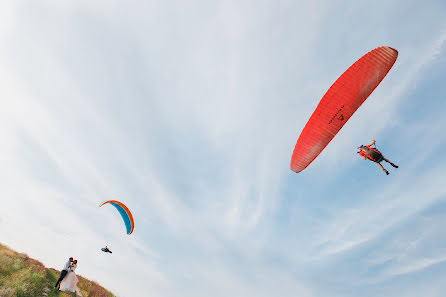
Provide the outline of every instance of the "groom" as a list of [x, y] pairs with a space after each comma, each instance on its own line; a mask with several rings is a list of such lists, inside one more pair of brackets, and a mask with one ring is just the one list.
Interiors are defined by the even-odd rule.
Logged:
[[73, 257], [70, 257], [69, 259], [64, 266], [63, 270], [61, 271], [60, 276], [55, 286], [54, 287], [55, 289], [59, 289], [60, 285], [60, 283], [65, 277], [70, 270], [70, 265], [71, 265], [73, 261]]

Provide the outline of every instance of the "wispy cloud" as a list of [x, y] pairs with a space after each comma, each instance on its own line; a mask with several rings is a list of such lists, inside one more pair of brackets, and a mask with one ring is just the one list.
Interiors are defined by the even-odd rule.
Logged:
[[[412, 112], [402, 112], [408, 97], [417, 99], [416, 90], [425, 86], [429, 70], [444, 57], [445, 21], [423, 18], [417, 45], [406, 34], [409, 15], [399, 16], [404, 1], [394, 1], [382, 12], [380, 2], [366, 8], [350, 0], [338, 7], [325, 1], [306, 3], [295, 2], [213, 1], [129, 3], [80, 1], [69, 4], [49, 0], [32, 4], [18, 1], [1, 4], [0, 91], [0, 169], [2, 205], [0, 225], [1, 241], [58, 269], [68, 254], [80, 258], [79, 273], [93, 279], [122, 296], [325, 296], [329, 287], [331, 295], [368, 296], [346, 280], [341, 291], [335, 286], [352, 275], [358, 285], [366, 283], [358, 269], [378, 269], [374, 276], [381, 281], [421, 271], [443, 261], [443, 254], [421, 244], [408, 250], [384, 240], [387, 233], [445, 197], [442, 176], [445, 160], [436, 148], [444, 144], [444, 119], [425, 117], [416, 121], [407, 121]], [[297, 136], [322, 95], [337, 76], [366, 51], [391, 40], [401, 53], [396, 66], [368, 101], [318, 159], [302, 175], [289, 172], [289, 159]], [[345, 148], [370, 136], [388, 139], [395, 136], [405, 144], [412, 133], [419, 139], [398, 155], [399, 146], [386, 142], [386, 151], [402, 165], [388, 177], [358, 161]], [[105, 199], [124, 200], [133, 212], [137, 224], [131, 237], [124, 234], [121, 218], [111, 209], [97, 207]], [[348, 255], [364, 252], [377, 241], [387, 246], [358, 264]], [[441, 13], [441, 3], [433, 2], [409, 13]], [[113, 247], [113, 258], [98, 251], [105, 243]], [[335, 270], [340, 260], [344, 271]]]

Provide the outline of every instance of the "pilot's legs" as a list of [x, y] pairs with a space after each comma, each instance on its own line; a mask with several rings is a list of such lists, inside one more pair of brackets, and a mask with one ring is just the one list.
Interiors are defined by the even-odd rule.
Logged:
[[379, 163], [377, 163], [380, 168], [388, 175], [389, 175], [389, 172]]
[[387, 162], [392, 166], [395, 168], [397, 168], [399, 167], [388, 160], [389, 159], [383, 158], [383, 160]]

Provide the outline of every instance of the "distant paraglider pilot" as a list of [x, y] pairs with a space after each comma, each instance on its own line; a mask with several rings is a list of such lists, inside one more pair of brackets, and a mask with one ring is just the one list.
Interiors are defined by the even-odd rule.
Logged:
[[112, 254], [112, 251], [110, 250], [109, 249], [106, 245], [105, 248], [102, 248], [101, 251]]
[[368, 159], [372, 161], [377, 163], [380, 168], [389, 176], [389, 172], [380, 164], [380, 162], [385, 161], [395, 168], [398, 168], [398, 166], [394, 164], [384, 157], [380, 151], [376, 149], [375, 140], [373, 140], [370, 144], [366, 146], [362, 145], [358, 148], [358, 152], [359, 154], [364, 160]]

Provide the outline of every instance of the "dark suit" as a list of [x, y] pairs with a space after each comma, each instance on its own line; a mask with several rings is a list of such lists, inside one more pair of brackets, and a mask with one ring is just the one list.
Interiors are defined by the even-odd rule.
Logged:
[[60, 284], [60, 283], [64, 278], [67, 275], [68, 271], [66, 270], [62, 270], [59, 278], [55, 286], [55, 288], [58, 288]]
[[67, 274], [69, 269], [69, 265], [71, 264], [71, 260], [69, 260], [65, 265], [63, 270], [62, 270], [59, 278], [55, 286], [55, 288], [57, 288], [58, 289], [60, 285], [60, 282], [64, 279]]

